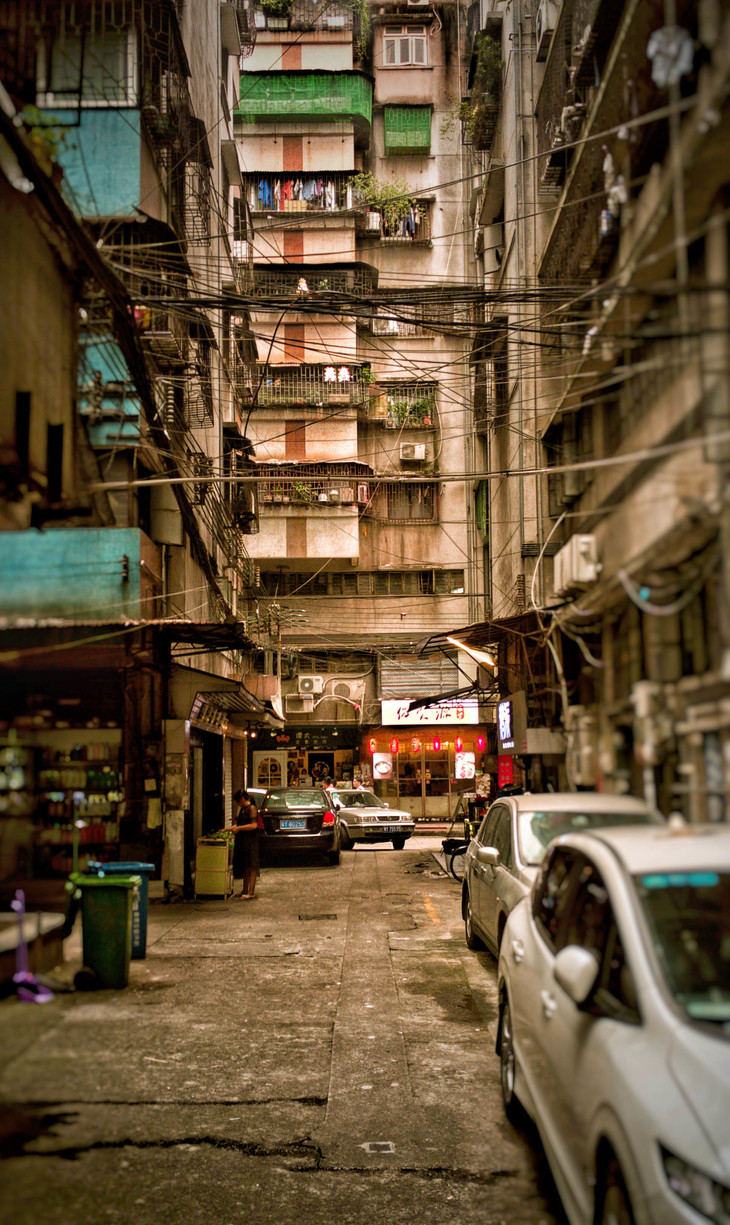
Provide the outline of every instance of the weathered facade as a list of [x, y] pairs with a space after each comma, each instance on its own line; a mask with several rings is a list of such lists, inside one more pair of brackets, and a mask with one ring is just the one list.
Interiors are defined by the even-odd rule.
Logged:
[[726, 819], [730, 780], [728, 742], [728, 571], [727, 184], [729, 14], [725, 3], [645, 3], [568, 0], [527, 5], [482, 4], [478, 26], [500, 46], [501, 97], [483, 155], [481, 192], [475, 198], [476, 245], [485, 287], [496, 298], [486, 335], [477, 349], [477, 425], [492, 474], [486, 499], [494, 616], [535, 608], [557, 657], [569, 785], [634, 791], [694, 819]]
[[254, 351], [245, 310], [225, 303], [249, 274], [235, 243], [234, 187], [241, 182], [230, 117], [238, 92], [239, 57], [254, 44], [246, 6], [210, 2], [191, 8], [157, 0], [81, 5], [60, 1], [0, 6], [0, 60], [6, 90], [3, 125], [28, 186], [2, 167], [10, 261], [4, 262], [5, 302], [14, 306], [4, 326], [3, 515], [0, 537], [3, 691], [1, 718], [7, 759], [22, 755], [27, 796], [22, 854], [9, 851], [2, 875], [62, 875], [76, 856], [154, 858], [171, 884], [185, 884], [195, 836], [223, 824], [245, 768], [244, 740], [251, 726], [279, 720], [244, 685], [253, 646], [269, 637], [246, 620], [253, 570], [244, 542], [257, 525], [252, 484], [241, 481], [251, 454], [242, 430]]
[[[461, 89], [464, 14], [459, 4], [324, 5], [295, 1], [259, 10], [256, 51], [244, 62], [237, 128], [244, 170], [243, 196], [252, 214], [253, 310], [259, 365], [249, 428], [257, 452], [260, 532], [251, 546], [260, 568], [262, 593], [289, 611], [280, 636], [285, 655], [284, 704], [293, 766], [303, 769], [295, 744], [314, 734], [322, 744], [347, 735], [352, 754], [342, 765], [372, 779], [373, 751], [389, 756], [391, 768], [378, 785], [411, 805], [417, 816], [449, 815], [458, 789], [454, 768], [457, 716], [453, 713], [440, 737], [402, 722], [385, 706], [441, 690], [438, 668], [416, 668], [415, 646], [426, 633], [462, 622], [479, 609], [482, 574], [467, 520], [466, 472], [471, 469], [469, 353], [474, 310], [467, 288], [463, 161], [455, 114]], [[447, 645], [449, 670], [456, 676], [456, 650]], [[397, 672], [411, 677], [406, 686], [393, 684]], [[470, 749], [476, 750], [477, 730], [469, 727]]]

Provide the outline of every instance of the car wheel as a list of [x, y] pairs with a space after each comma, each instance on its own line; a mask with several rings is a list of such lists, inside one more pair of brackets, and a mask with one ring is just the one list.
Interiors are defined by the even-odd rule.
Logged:
[[341, 845], [342, 849], [346, 850], [350, 850], [354, 849], [354, 844], [349, 834], [343, 831], [341, 838]]
[[600, 1225], [634, 1225], [634, 1217], [624, 1178], [621, 1169], [617, 1160], [613, 1157], [608, 1163], [604, 1173], [601, 1195], [601, 1202]]
[[405, 837], [400, 836], [392, 839], [392, 844], [395, 850], [402, 850], [404, 847], [406, 841]]
[[508, 999], [506, 997], [501, 1011], [500, 1026], [500, 1078], [503, 1101], [506, 1115], [513, 1122], [518, 1122], [521, 1112], [521, 1108], [515, 1093], [515, 1085], [517, 1065], [516, 1056], [514, 1048], [511, 1012]]
[[340, 848], [335, 849], [327, 853], [327, 859], [330, 866], [337, 866], [340, 862]]
[[482, 941], [476, 934], [473, 927], [473, 922], [472, 907], [470, 895], [467, 890], [464, 912], [465, 938], [467, 947], [472, 950], [480, 949], [484, 947]]

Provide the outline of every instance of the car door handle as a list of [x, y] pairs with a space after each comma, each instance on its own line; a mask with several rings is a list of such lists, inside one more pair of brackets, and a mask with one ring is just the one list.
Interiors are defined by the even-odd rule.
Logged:
[[514, 939], [511, 943], [513, 961], [520, 964], [524, 957], [524, 945], [522, 941], [518, 939]]
[[557, 1001], [548, 990], [541, 990], [540, 995], [542, 1006], [543, 1014], [547, 1020], [552, 1018], [557, 1008]]

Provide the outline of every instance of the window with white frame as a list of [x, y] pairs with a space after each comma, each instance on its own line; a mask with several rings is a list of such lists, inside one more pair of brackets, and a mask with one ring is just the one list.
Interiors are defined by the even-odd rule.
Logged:
[[75, 106], [81, 101], [82, 105], [106, 106], [133, 105], [137, 102], [137, 65], [136, 34], [133, 28], [87, 32], [84, 36], [69, 33], [55, 41], [51, 47], [43, 43], [39, 44], [37, 63], [37, 80], [38, 102], [40, 106]]
[[427, 65], [427, 36], [426, 27], [422, 25], [387, 27], [383, 34], [383, 56], [382, 63], [384, 67], [399, 67], [408, 66], [421, 67]]

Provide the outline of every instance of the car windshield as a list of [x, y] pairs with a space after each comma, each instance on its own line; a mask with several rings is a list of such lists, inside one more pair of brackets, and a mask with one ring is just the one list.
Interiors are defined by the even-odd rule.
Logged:
[[273, 790], [269, 792], [265, 802], [267, 808], [282, 808], [295, 810], [299, 808], [326, 807], [326, 802], [320, 789], [297, 789], [295, 790]]
[[643, 874], [633, 878], [648, 921], [653, 943], [668, 985], [675, 999], [692, 1019], [720, 1024], [730, 1030], [730, 873], [714, 871]]
[[574, 812], [559, 811], [543, 812], [519, 811], [517, 832], [520, 857], [525, 865], [536, 866], [540, 864], [549, 843], [559, 835], [591, 829], [649, 823], [655, 819], [649, 814], [620, 812], [589, 812], [579, 810]]
[[372, 793], [364, 790], [348, 791], [339, 790], [338, 796], [343, 806], [352, 807], [362, 806], [363, 807], [381, 807], [381, 801]]

